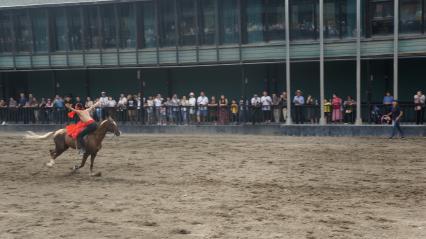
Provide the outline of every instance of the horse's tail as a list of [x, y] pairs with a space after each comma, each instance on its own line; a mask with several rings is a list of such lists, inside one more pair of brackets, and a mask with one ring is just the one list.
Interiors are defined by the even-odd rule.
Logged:
[[56, 133], [54, 131], [47, 133], [43, 135], [38, 135], [31, 131], [27, 131], [27, 134], [23, 137], [26, 139], [47, 139], [53, 135]]

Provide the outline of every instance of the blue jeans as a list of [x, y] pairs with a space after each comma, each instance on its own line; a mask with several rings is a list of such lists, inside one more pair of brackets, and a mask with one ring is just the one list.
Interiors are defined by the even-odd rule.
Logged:
[[392, 133], [391, 138], [395, 136], [397, 132], [398, 131], [401, 137], [405, 137], [404, 136], [403, 132], [400, 126], [400, 122], [398, 121], [394, 121], [393, 124], [392, 129]]

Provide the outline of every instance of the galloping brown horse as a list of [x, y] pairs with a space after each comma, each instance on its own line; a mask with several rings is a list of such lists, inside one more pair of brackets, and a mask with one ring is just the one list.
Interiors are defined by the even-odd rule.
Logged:
[[[83, 167], [88, 157], [91, 156], [90, 174], [93, 175], [93, 168], [94, 160], [98, 152], [102, 147], [102, 142], [108, 132], [114, 133], [118, 137], [120, 134], [116, 122], [111, 119], [109, 119], [101, 122], [98, 126], [97, 130], [89, 135], [85, 138], [86, 150], [83, 156], [82, 161], [80, 165], [76, 165], [72, 168], [75, 171]], [[55, 149], [50, 150], [51, 159], [47, 166], [52, 167], [55, 163], [55, 159], [58, 157], [69, 148], [76, 149], [76, 144], [75, 140], [68, 136], [66, 129], [61, 129], [56, 131], [48, 133], [44, 135], [37, 135], [32, 132], [28, 132], [29, 134], [25, 138], [32, 139], [46, 139], [52, 136], [55, 144]]]

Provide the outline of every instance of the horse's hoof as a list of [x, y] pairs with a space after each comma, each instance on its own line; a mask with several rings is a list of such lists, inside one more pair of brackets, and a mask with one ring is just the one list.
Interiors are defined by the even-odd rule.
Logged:
[[72, 167], [71, 170], [75, 171], [79, 169], [79, 167], [80, 166], [76, 165]]
[[101, 177], [102, 175], [102, 173], [100, 172], [96, 172], [98, 173], [91, 173], [90, 176], [93, 177]]
[[46, 166], [49, 167], [53, 167], [54, 163], [48, 162], [50, 163], [46, 163]]

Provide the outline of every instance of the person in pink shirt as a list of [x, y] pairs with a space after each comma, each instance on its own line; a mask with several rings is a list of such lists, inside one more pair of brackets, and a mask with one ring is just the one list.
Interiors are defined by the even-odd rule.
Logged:
[[332, 110], [333, 108], [332, 115], [332, 122], [336, 123], [337, 122], [341, 122], [343, 117], [342, 114], [342, 109], [341, 111], [342, 105], [342, 99], [340, 98], [335, 94], [333, 94], [332, 103]]

